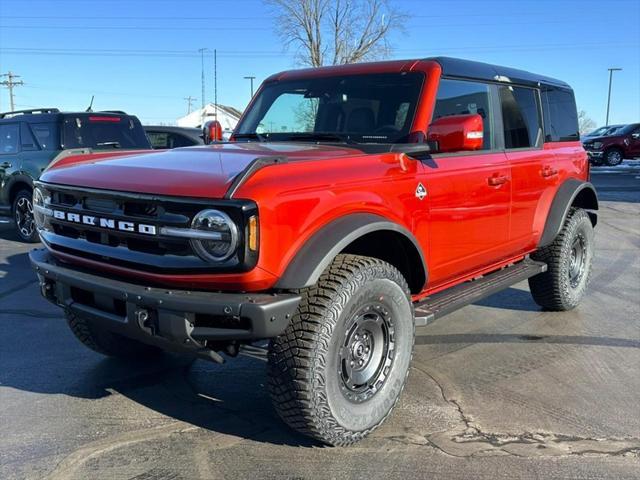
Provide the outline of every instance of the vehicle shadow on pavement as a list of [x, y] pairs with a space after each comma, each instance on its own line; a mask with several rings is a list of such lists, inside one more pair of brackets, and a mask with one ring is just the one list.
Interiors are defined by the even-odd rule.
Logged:
[[521, 311], [540, 311], [541, 309], [534, 301], [529, 290], [522, 290], [510, 287], [481, 300], [474, 302], [474, 305], [477, 305], [487, 307]]

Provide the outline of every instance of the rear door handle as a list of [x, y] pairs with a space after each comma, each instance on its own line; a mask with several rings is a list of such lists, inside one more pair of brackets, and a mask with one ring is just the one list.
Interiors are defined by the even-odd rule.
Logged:
[[4, 169], [8, 169], [11, 168], [12, 164], [10, 162], [6, 161], [0, 165], [0, 168]]
[[544, 167], [541, 172], [542, 177], [550, 177], [558, 174], [558, 170], [547, 166], [548, 167]]
[[503, 176], [493, 175], [495, 176], [488, 177], [487, 180], [489, 185], [492, 186], [499, 186], [504, 184], [508, 181], [508, 177], [507, 176]]

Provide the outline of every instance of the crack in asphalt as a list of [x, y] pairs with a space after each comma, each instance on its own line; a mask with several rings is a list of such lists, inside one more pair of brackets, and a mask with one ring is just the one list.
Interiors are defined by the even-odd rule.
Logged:
[[428, 445], [447, 455], [457, 457], [470, 457], [492, 455], [509, 455], [518, 457], [563, 456], [582, 456], [587, 455], [640, 457], [640, 438], [608, 438], [586, 437], [545, 432], [526, 432], [511, 434], [485, 432], [465, 413], [459, 401], [448, 397], [441, 383], [431, 374], [422, 368], [413, 366], [413, 368], [430, 378], [437, 387], [443, 400], [454, 408], [459, 418], [460, 427], [425, 435], [391, 436], [392, 440], [407, 444], [423, 446]]

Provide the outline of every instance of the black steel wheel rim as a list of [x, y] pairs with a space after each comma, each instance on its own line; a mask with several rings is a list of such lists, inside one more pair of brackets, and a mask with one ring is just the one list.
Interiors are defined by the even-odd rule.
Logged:
[[375, 393], [381, 389], [390, 373], [394, 358], [395, 336], [393, 319], [388, 308], [382, 304], [374, 303], [365, 306], [356, 313], [346, 325], [345, 334], [339, 350], [339, 364], [340, 388], [347, 399], [355, 403], [361, 403], [371, 398]]
[[25, 238], [29, 238], [34, 234], [35, 226], [33, 212], [33, 208], [31, 200], [25, 197], [22, 197], [17, 200], [15, 211], [15, 219], [16, 225], [21, 235]]
[[572, 243], [570, 251], [570, 256], [568, 272], [569, 281], [572, 288], [576, 288], [579, 284], [583, 277], [586, 269], [586, 240], [582, 234], [578, 234]]

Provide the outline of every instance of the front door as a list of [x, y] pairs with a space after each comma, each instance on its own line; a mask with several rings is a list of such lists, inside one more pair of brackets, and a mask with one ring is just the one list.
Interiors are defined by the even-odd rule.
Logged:
[[445, 116], [461, 114], [479, 114], [483, 119], [484, 146], [480, 151], [440, 154], [436, 153], [425, 163], [424, 182], [427, 190], [430, 224], [428, 240], [429, 248], [429, 287], [433, 288], [503, 260], [508, 254], [505, 248], [509, 238], [512, 179], [510, 166], [504, 152], [496, 146], [494, 113], [495, 91], [490, 85], [477, 82], [449, 79], [441, 79], [439, 86], [432, 120]]

